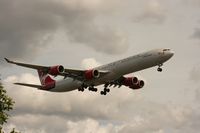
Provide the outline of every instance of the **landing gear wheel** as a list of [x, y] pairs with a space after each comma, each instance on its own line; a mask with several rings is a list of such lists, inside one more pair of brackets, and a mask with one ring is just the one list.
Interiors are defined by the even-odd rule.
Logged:
[[104, 88], [104, 92], [110, 92], [110, 89], [108, 88]]
[[85, 88], [78, 88], [78, 91], [82, 91], [83, 93], [84, 89]]
[[92, 88], [90, 87], [87, 89], [90, 91], [92, 91]]
[[102, 95], [106, 95], [106, 92], [105, 91], [101, 91], [100, 94]]
[[106, 89], [106, 92], [110, 92], [110, 89]]
[[89, 87], [84, 83], [83, 83], [81, 87], [81, 88], [86, 89]]
[[162, 68], [159, 67], [157, 70], [158, 72], [162, 72]]
[[96, 91], [99, 89], [95, 88], [93, 90], [94, 92], [98, 92]]
[[162, 72], [162, 68], [160, 68], [164, 65], [162, 64], [163, 63], [159, 64], [157, 70], [158, 72]]

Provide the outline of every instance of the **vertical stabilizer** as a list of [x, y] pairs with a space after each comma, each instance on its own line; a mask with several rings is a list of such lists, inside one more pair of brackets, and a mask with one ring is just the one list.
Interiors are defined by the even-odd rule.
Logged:
[[48, 90], [54, 88], [55, 86], [55, 82], [56, 84], [55, 80], [52, 79], [50, 75], [41, 70], [38, 70], [38, 72], [39, 78], [41, 83], [44, 88], [44, 89]]

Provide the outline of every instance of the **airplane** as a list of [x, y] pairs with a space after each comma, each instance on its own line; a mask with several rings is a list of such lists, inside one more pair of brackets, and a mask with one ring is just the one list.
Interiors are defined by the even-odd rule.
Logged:
[[[104, 85], [104, 89], [99, 93], [102, 95], [106, 95], [111, 90], [107, 87], [117, 87], [126, 86], [134, 90], [143, 88], [144, 84], [145, 84], [143, 80], [139, 80], [136, 76], [123, 76], [127, 74], [132, 73], [146, 69], [151, 67], [158, 66], [157, 71], [162, 72], [163, 63], [170, 59], [175, 53], [169, 49], [155, 49], [147, 52], [144, 52], [124, 59], [120, 60], [104, 65], [97, 67], [91, 69], [85, 70], [65, 69], [62, 65], [49, 66], [45, 66], [29, 64], [12, 61], [6, 58], [5, 59], [8, 63], [15, 64], [20, 66], [29, 68], [37, 70], [41, 85], [30, 84], [24, 83], [15, 83], [13, 84], [36, 88], [41, 90], [53, 92], [65, 92], [72, 91], [78, 89], [78, 91], [84, 91], [86, 88], [90, 91], [98, 92], [96, 86]], [[63, 76], [63, 79], [55, 80], [55, 76]]]

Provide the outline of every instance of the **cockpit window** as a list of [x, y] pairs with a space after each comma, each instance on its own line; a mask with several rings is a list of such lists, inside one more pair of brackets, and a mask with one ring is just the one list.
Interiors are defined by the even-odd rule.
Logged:
[[170, 51], [170, 49], [163, 49], [163, 51]]

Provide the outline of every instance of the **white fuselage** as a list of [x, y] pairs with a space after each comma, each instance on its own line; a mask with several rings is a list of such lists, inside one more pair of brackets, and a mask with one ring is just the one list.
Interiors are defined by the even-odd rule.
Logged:
[[[85, 80], [86, 84], [87, 84], [96, 86], [107, 83], [107, 82], [115, 80], [124, 75], [135, 72], [145, 69], [162, 64], [172, 57], [173, 56], [173, 52], [172, 52], [168, 49], [155, 49], [157, 50], [153, 50], [139, 54], [117, 61], [101, 66], [94, 68], [94, 69], [102, 71], [108, 71], [109, 73], [104, 76], [99, 76], [101, 77], [92, 80], [86, 81]], [[50, 90], [50, 91], [57, 92], [71, 91], [76, 89], [80, 87], [83, 83], [82, 81], [73, 79], [74, 78], [67, 78], [56, 82], [56, 87]]]

